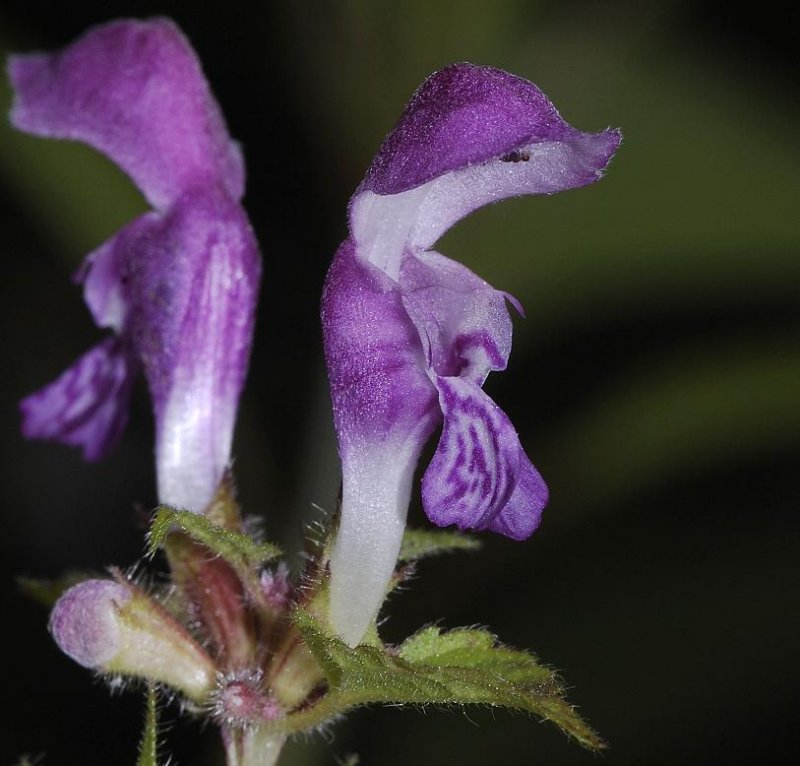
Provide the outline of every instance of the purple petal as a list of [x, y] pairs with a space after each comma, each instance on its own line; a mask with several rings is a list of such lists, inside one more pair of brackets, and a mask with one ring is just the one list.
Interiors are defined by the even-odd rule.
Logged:
[[60, 53], [14, 56], [9, 59], [9, 74], [17, 96], [10, 118], [19, 129], [42, 136], [81, 140], [107, 155], [130, 175], [151, 203], [162, 210], [194, 182], [220, 183], [236, 200], [242, 196], [244, 176], [241, 154], [237, 145], [230, 140], [220, 110], [209, 89], [194, 51], [178, 28], [166, 18], [147, 21], [118, 21], [92, 29]]
[[[444, 418], [444, 428], [435, 454], [423, 478], [422, 489], [423, 504], [428, 517], [439, 526], [454, 524], [463, 529], [491, 529], [522, 540], [535, 529], [543, 505], [537, 501], [526, 507], [526, 501], [534, 499], [533, 488], [535, 484], [517, 434], [507, 416], [476, 384], [461, 378], [441, 378], [437, 381]], [[496, 521], [508, 506], [523, 478], [525, 482], [521, 495], [501, 523]], [[530, 530], [520, 537], [522, 530]]]
[[458, 63], [432, 75], [416, 93], [394, 130], [388, 135], [351, 203], [350, 226], [361, 257], [373, 262], [395, 280], [405, 248], [428, 250], [450, 226], [478, 207], [515, 195], [552, 193], [589, 184], [600, 177], [622, 138], [618, 131], [609, 130], [594, 134], [580, 132], [564, 122], [554, 107], [534, 84], [500, 70]]
[[160, 501], [200, 512], [212, 498], [229, 460], [235, 416], [249, 358], [261, 264], [254, 236], [242, 208], [220, 191], [211, 188], [190, 190], [163, 217], [135, 229], [127, 241], [127, 289], [130, 305], [130, 339], [144, 366], [156, 414], [156, 455]]
[[515, 540], [522, 540], [526, 539], [538, 528], [542, 513], [547, 504], [549, 497], [548, 488], [538, 471], [520, 448], [518, 481], [512, 496], [500, 512], [488, 526], [489, 530], [502, 534]]
[[428, 251], [404, 257], [400, 274], [400, 286], [404, 308], [417, 329], [426, 353], [427, 365], [439, 376], [460, 376], [482, 385], [489, 371], [505, 369], [511, 349], [512, 327], [506, 303], [506, 295], [494, 289], [464, 266], [433, 251]]
[[56, 380], [22, 400], [20, 407], [23, 417], [22, 431], [27, 438], [51, 440], [82, 448], [86, 460], [97, 460], [103, 457], [116, 445], [126, 425], [129, 401], [135, 372], [135, 365], [125, 344], [117, 337], [109, 337], [82, 356]]
[[417, 330], [407, 313], [397, 286], [378, 269], [358, 259], [352, 242], [346, 241], [340, 248], [328, 273], [322, 298], [322, 320], [325, 354], [328, 370], [339, 449], [343, 459], [351, 445], [359, 446], [364, 440], [381, 439], [395, 432], [405, 434], [416, 431], [419, 422], [438, 410], [436, 391], [425, 371], [424, 350]]
[[422, 185], [452, 171], [492, 161], [503, 161], [512, 168], [516, 165], [523, 169], [535, 158], [524, 159], [521, 148], [534, 144], [562, 144], [570, 148], [565, 155], [580, 154], [594, 145], [597, 159], [584, 166], [589, 157], [573, 157], [585, 172], [576, 175], [577, 167], [564, 166], [567, 177], [552, 179], [553, 191], [593, 182], [605, 166], [619, 143], [620, 132], [610, 130], [595, 134], [581, 133], [564, 121], [554, 106], [536, 85], [519, 77], [495, 68], [459, 62], [434, 73], [417, 90], [397, 124], [383, 142], [358, 191], [370, 191], [379, 195], [394, 195]]
[[128, 317], [131, 303], [127, 290], [129, 263], [130, 258], [135, 256], [135, 243], [143, 237], [158, 224], [159, 216], [154, 213], [147, 213], [134, 221], [86, 257], [76, 277], [84, 285], [84, 299], [97, 325], [114, 329], [117, 334], [123, 333]]

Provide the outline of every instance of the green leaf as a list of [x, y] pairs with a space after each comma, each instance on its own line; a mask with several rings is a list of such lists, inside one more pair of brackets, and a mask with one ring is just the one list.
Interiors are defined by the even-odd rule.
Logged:
[[201, 543], [228, 562], [238, 571], [249, 570], [259, 567], [264, 563], [281, 555], [281, 550], [273, 544], [259, 542], [247, 535], [226, 529], [209, 521], [205, 516], [187, 511], [174, 509], [167, 506], [162, 506], [157, 509], [148, 537], [147, 554], [151, 557], [165, 541], [169, 533], [176, 527], [193, 539]]
[[99, 577], [96, 573], [78, 572], [70, 572], [56, 579], [45, 579], [22, 577], [17, 578], [17, 583], [23, 593], [34, 600], [47, 607], [52, 607], [61, 595], [72, 586], [89, 579], [95, 579]]
[[293, 616], [308, 648], [320, 664], [328, 682], [328, 691], [313, 707], [291, 715], [273, 725], [282, 731], [293, 732], [314, 726], [353, 707], [375, 703], [424, 705], [428, 704], [447, 705], [480, 704], [528, 712], [549, 720], [588, 749], [600, 750], [605, 746], [603, 742], [564, 699], [564, 692], [554, 672], [540, 664], [532, 654], [499, 645], [492, 634], [480, 629], [460, 629], [444, 632], [435, 627], [424, 628], [396, 649], [364, 644], [352, 649], [337, 638], [325, 633], [318, 622], [308, 613], [298, 610]]
[[399, 649], [399, 656], [410, 663], [430, 667], [450, 667], [477, 668], [494, 673], [508, 681], [517, 681], [538, 686], [556, 683], [552, 671], [538, 664], [537, 659], [531, 654], [498, 645], [495, 636], [485, 630], [460, 628], [445, 633], [435, 626], [423, 629], [405, 641]]
[[136, 766], [158, 766], [157, 756], [158, 740], [156, 693], [155, 684], [148, 684], [146, 696], [146, 700], [145, 723], [139, 747], [139, 753]]
[[481, 545], [478, 539], [464, 534], [448, 530], [427, 530], [407, 529], [404, 535], [399, 556], [399, 562], [407, 562], [460, 550], [469, 551], [477, 550]]

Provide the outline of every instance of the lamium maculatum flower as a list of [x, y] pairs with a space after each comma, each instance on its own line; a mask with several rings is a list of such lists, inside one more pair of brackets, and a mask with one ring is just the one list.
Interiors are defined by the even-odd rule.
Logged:
[[260, 259], [255, 238], [240, 202], [244, 189], [244, 165], [239, 147], [231, 138], [190, 44], [171, 20], [122, 21], [95, 27], [63, 51], [10, 57], [9, 74], [16, 96], [10, 119], [18, 129], [41, 136], [81, 141], [104, 153], [131, 177], [154, 209], [126, 226], [87, 257], [78, 277], [83, 284], [85, 300], [97, 325], [114, 331], [50, 384], [21, 402], [24, 435], [81, 447], [87, 460], [100, 459], [115, 445], [125, 427], [132, 384], [138, 371], [143, 368], [152, 397], [155, 415], [158, 492], [161, 502], [199, 512], [209, 503], [229, 461], [235, 415], [247, 367], [260, 272]]
[[548, 194], [589, 184], [598, 179], [622, 139], [617, 130], [586, 134], [568, 125], [536, 85], [494, 68], [455, 64], [431, 76], [415, 94], [398, 123], [385, 140], [349, 205], [349, 237], [338, 249], [326, 281], [322, 309], [326, 361], [329, 374], [343, 481], [340, 525], [331, 560], [330, 611], [333, 626], [350, 645], [358, 644], [380, 607], [397, 558], [405, 524], [414, 471], [423, 446], [440, 423], [444, 423], [438, 446], [422, 480], [422, 503], [429, 518], [437, 525], [498, 532], [520, 541], [534, 532], [548, 496], [546, 485], [522, 449], [517, 433], [504, 413], [481, 389], [489, 371], [505, 369], [511, 348], [511, 322], [506, 302], [516, 303], [463, 266], [430, 249], [442, 234], [460, 219], [483, 205], [514, 195]]

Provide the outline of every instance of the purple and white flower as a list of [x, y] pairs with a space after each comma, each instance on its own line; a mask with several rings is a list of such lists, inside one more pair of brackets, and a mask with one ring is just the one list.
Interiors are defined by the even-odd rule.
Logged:
[[331, 621], [348, 645], [357, 644], [376, 615], [393, 571], [403, 534], [414, 471], [423, 446], [440, 423], [444, 423], [438, 447], [421, 483], [425, 513], [435, 524], [498, 532], [519, 541], [535, 531], [548, 496], [546, 485], [524, 452], [509, 418], [481, 389], [489, 371], [505, 369], [511, 347], [512, 328], [506, 301], [516, 304], [509, 295], [493, 288], [468, 269], [431, 249], [444, 232], [466, 215], [483, 205], [516, 195], [547, 194], [586, 185], [599, 179], [621, 140], [618, 130], [587, 134], [570, 127], [536, 85], [494, 68], [455, 64], [431, 76], [415, 94], [398, 123], [385, 140], [349, 205], [349, 237], [339, 248], [328, 275], [322, 303], [323, 330], [343, 479], [340, 527], [331, 560]]
[[16, 96], [10, 119], [18, 129], [41, 136], [81, 141], [107, 155], [131, 177], [154, 209], [129, 224], [88, 256], [78, 276], [84, 287], [85, 300], [97, 325], [114, 331], [50, 384], [21, 402], [24, 435], [79, 446], [88, 460], [100, 459], [116, 444], [125, 427], [133, 379], [142, 368], [150, 388], [155, 412], [158, 491], [161, 502], [199, 512], [209, 503], [229, 461], [235, 416], [249, 358], [260, 270], [258, 247], [240, 201], [244, 191], [244, 165], [239, 147], [231, 138], [190, 44], [171, 20], [122, 21], [94, 28], [63, 51], [10, 57], [9, 72]]

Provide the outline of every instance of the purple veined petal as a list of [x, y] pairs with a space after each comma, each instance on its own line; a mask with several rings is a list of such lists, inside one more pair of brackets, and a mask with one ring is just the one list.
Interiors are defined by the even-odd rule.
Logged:
[[10, 119], [17, 128], [40, 136], [81, 140], [107, 155], [129, 174], [155, 208], [164, 209], [190, 185], [203, 179], [224, 186], [235, 200], [243, 194], [244, 172], [240, 149], [229, 137], [221, 112], [207, 85], [198, 60], [187, 40], [173, 22], [160, 18], [147, 21], [123, 20], [95, 27], [59, 53], [12, 56], [9, 61], [9, 74], [16, 96]]
[[433, 251], [427, 251], [414, 254], [406, 253], [398, 278], [404, 307], [417, 329], [426, 352], [428, 365], [437, 376], [462, 376], [481, 386], [490, 371], [505, 369], [511, 349], [512, 325], [506, 303], [507, 295], [495, 289], [461, 264]]
[[26, 438], [51, 440], [82, 448], [85, 459], [92, 461], [101, 459], [115, 446], [121, 436], [127, 421], [129, 401], [137, 366], [122, 339], [113, 336], [106, 339], [83, 355], [56, 380], [22, 400], [19, 406], [23, 417], [22, 430]]
[[415, 94], [395, 129], [388, 135], [352, 201], [350, 211], [350, 227], [361, 257], [373, 263], [397, 280], [404, 250], [429, 249], [447, 229], [476, 208], [508, 197], [529, 194], [548, 194], [589, 184], [601, 176], [622, 138], [618, 131], [609, 130], [594, 134], [580, 132], [566, 123], [542, 92], [530, 82], [496, 69], [458, 63], [432, 75]]
[[536, 468], [530, 461], [524, 452], [520, 447], [518, 481], [510, 499], [489, 525], [488, 529], [515, 540], [525, 540], [538, 528], [542, 513], [548, 502], [549, 492], [546, 484]]
[[[528, 509], [523, 506], [529, 494], [524, 491], [505, 523], [494, 523], [513, 497], [522, 477], [530, 483], [532, 479], [516, 432], [507, 416], [477, 385], [465, 379], [439, 377], [437, 382], [444, 419], [444, 425], [439, 444], [422, 482], [423, 507], [431, 521], [440, 526], [454, 524], [461, 529], [492, 530], [500, 532], [513, 531], [515, 539], [519, 539], [518, 530], [530, 528], [533, 532], [543, 507], [536, 502]], [[527, 515], [534, 522], [528, 523], [521, 517]]]
[[184, 194], [167, 215], [136, 230], [128, 242], [127, 288], [130, 302], [130, 338], [143, 363], [153, 401], [156, 421], [156, 453], [158, 492], [161, 502], [200, 513], [212, 498], [229, 460], [235, 417], [249, 358], [261, 265], [256, 242], [243, 210], [225, 194], [212, 188], [197, 188]]

